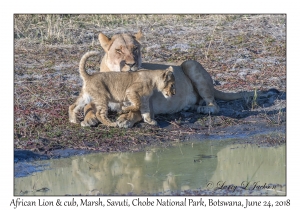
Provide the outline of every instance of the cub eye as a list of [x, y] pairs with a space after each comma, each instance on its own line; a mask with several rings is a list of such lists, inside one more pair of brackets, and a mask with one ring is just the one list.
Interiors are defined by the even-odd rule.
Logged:
[[174, 88], [174, 84], [172, 84], [171, 86], [172, 90]]
[[123, 52], [119, 49], [116, 49], [116, 52], [120, 54]]

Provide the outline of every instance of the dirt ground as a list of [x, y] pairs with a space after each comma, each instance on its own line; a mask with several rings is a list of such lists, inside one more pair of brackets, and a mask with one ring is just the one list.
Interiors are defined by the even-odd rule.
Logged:
[[[236, 138], [245, 139], [249, 142], [263, 144], [271, 146], [285, 143], [286, 121], [286, 15], [281, 15], [15, 15], [14, 23], [14, 142], [15, 154], [23, 150], [47, 157], [56, 156], [56, 151], [64, 149], [77, 149], [75, 151], [99, 151], [104, 152], [127, 151], [138, 151], [150, 145], [171, 145], [175, 142], [192, 139], [223, 138]], [[226, 102], [217, 101], [221, 109], [219, 114], [210, 116], [196, 113], [192, 111], [182, 111], [171, 115], [167, 114], [155, 116], [160, 126], [152, 126], [140, 122], [130, 129], [118, 128], [108, 128], [102, 125], [86, 128], [68, 122], [68, 107], [78, 95], [82, 84], [78, 71], [79, 60], [84, 53], [90, 50], [99, 50], [104, 53], [97, 39], [99, 31], [109, 36], [119, 32], [136, 33], [140, 27], [144, 34], [142, 55], [144, 62], [168, 62], [179, 64], [188, 59], [198, 60], [212, 76], [216, 89], [229, 92], [261, 90], [265, 91], [270, 90], [266, 96], [255, 99], [244, 99]], [[87, 64], [90, 69], [99, 71], [99, 61], [95, 59]], [[109, 117], [116, 119], [118, 114], [111, 112]], [[79, 117], [83, 119], [83, 112]]]

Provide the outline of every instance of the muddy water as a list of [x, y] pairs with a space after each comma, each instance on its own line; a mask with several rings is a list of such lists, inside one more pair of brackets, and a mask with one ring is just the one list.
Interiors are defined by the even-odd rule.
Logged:
[[[181, 142], [171, 148], [151, 148], [146, 152], [131, 153], [97, 154], [92, 154], [61, 159], [34, 162], [34, 166], [45, 169], [46, 170], [36, 172], [28, 176], [15, 178], [14, 183], [14, 195], [97, 195], [108, 194], [112, 195], [132, 193], [140, 195], [162, 192], [167, 195], [172, 191], [179, 191], [199, 188], [212, 190], [223, 189], [233, 190], [233, 186], [241, 186], [267, 190], [263, 187], [272, 184], [286, 185], [286, 173], [285, 146], [264, 148], [251, 145], [239, 144], [232, 144], [231, 140], [215, 141], [207, 141], [181, 144]], [[285, 188], [274, 187], [268, 191], [273, 195], [275, 188], [276, 194], [285, 195]]]

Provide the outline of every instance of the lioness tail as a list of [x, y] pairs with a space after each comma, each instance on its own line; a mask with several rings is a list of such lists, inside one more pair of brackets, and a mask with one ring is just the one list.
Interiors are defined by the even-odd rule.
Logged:
[[[227, 101], [234, 100], [242, 98], [253, 97], [255, 94], [255, 92], [254, 91], [248, 92], [244, 91], [244, 92], [231, 93], [227, 93], [214, 89], [214, 94], [215, 98], [222, 100], [223, 100]], [[257, 96], [258, 94], [259, 96], [262, 92], [260, 91], [256, 91]]]
[[90, 76], [87, 72], [85, 68], [85, 65], [88, 58], [92, 56], [100, 55], [100, 52], [98, 51], [90, 51], [86, 53], [82, 56], [82, 57], [79, 64], [79, 71], [82, 78], [84, 80]]

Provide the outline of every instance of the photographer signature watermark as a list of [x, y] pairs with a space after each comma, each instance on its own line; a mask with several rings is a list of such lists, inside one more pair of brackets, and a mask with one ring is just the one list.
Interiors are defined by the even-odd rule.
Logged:
[[276, 189], [276, 185], [269, 184], [265, 183], [261, 183], [260, 181], [254, 181], [250, 182], [248, 181], [244, 181], [239, 185], [241, 186], [230, 184], [226, 184], [226, 181], [219, 181], [216, 183], [209, 181], [206, 186], [207, 189], [212, 190], [217, 190], [219, 189], [224, 190], [228, 190], [234, 192], [237, 188], [241, 188], [245, 190], [274, 190]]

